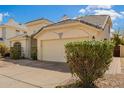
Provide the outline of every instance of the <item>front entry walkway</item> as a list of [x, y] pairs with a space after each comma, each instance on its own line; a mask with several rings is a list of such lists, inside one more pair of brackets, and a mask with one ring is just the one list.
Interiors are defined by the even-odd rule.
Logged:
[[109, 70], [105, 73], [108, 74], [113, 74], [113, 75], [117, 74], [121, 74], [121, 62], [120, 57], [114, 57], [112, 62], [109, 68]]

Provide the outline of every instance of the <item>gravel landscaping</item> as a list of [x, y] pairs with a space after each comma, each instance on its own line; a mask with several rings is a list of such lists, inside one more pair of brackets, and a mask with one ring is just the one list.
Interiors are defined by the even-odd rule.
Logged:
[[[104, 77], [102, 78], [100, 78], [94, 82], [98, 88], [124, 88], [124, 58], [121, 58], [120, 62], [121, 60], [121, 72], [123, 73], [119, 74], [114, 74], [116, 75], [108, 74], [104, 75]], [[57, 86], [62, 87], [66, 87], [70, 84], [72, 88], [72, 84], [76, 84], [75, 83], [78, 79], [73, 77], [63, 82], [59, 85]], [[76, 86], [74, 85], [73, 85], [74, 87]]]
[[[124, 74], [120, 74], [116, 75], [106, 75], [102, 78], [99, 78], [99, 79], [95, 81], [95, 85], [99, 88], [124, 88]], [[78, 82], [77, 84], [74, 82], [77, 82], [77, 79], [73, 78], [71, 78], [67, 80], [59, 85], [57, 86], [62, 87], [66, 87], [71, 86], [72, 88], [76, 87], [75, 84], [78, 85], [80, 84]]]

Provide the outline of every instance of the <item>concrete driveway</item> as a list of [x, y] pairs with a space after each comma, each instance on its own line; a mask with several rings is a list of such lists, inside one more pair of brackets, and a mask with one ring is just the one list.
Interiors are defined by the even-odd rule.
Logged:
[[[62, 83], [67, 81], [71, 78], [72, 78], [69, 70], [66, 63], [62, 63], [48, 62], [44, 62], [28, 60], [18, 60], [4, 59], [0, 59], [0, 87], [13, 88], [20, 88], [24, 87], [25, 88], [46, 87], [46, 88], [50, 87], [54, 87]], [[121, 71], [120, 58], [113, 58], [113, 61], [110, 66], [108, 72], [107, 70], [106, 74], [121, 74]]]
[[57, 64], [59, 63], [43, 62], [27, 60], [15, 60], [5, 59], [1, 59], [0, 62], [0, 87], [13, 88], [22, 88], [22, 87], [26, 88], [41, 87], [54, 87], [64, 81], [70, 78], [71, 77], [71, 73], [70, 75], [69, 70], [66, 64], [62, 63]]

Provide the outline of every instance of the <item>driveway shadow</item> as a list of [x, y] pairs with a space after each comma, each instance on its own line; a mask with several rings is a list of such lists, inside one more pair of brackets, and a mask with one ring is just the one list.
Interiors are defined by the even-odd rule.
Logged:
[[31, 60], [27, 59], [13, 60], [14, 59], [5, 58], [7, 59], [2, 59], [3, 61], [8, 62], [15, 64], [22, 65], [23, 66], [27, 66], [36, 68], [40, 68], [50, 70], [61, 72], [70, 73], [69, 66], [68, 68], [67, 63], [54, 62], [50, 62], [36, 61]]

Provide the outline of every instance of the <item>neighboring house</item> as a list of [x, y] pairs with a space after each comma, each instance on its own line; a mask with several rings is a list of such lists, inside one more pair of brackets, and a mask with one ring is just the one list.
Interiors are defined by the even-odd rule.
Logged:
[[22, 56], [24, 56], [26, 58], [30, 58], [31, 56], [31, 47], [34, 46], [36, 47], [37, 43], [37, 41], [36, 40], [32, 38], [32, 35], [38, 31], [38, 29], [42, 27], [52, 23], [52, 22], [46, 19], [41, 18], [41, 19], [34, 20], [23, 24], [20, 24], [15, 21], [13, 20], [15, 19], [10, 19], [7, 23], [3, 24], [0, 26], [0, 30], [1, 42], [4, 42], [8, 47], [12, 47], [17, 44], [20, 44], [22, 48], [21, 50], [22, 52]]
[[65, 54], [65, 49], [64, 45], [69, 42], [75, 41], [90, 40], [94, 39], [99, 40], [110, 39], [110, 29], [112, 26], [112, 22], [110, 16], [106, 15], [92, 15], [90, 16], [86, 16], [74, 19], [68, 19], [65, 18], [59, 22], [51, 24], [41, 28], [34, 36], [37, 40], [37, 50], [38, 60], [49, 61], [64, 62], [66, 61]]
[[4, 43], [9, 47], [10, 47], [10, 43], [8, 39], [18, 35], [22, 34], [27, 30], [26, 27], [25, 27], [22, 25], [21, 25], [13, 20], [14, 19], [10, 19], [7, 23], [0, 25], [0, 39], [1, 37], [0, 41]]

